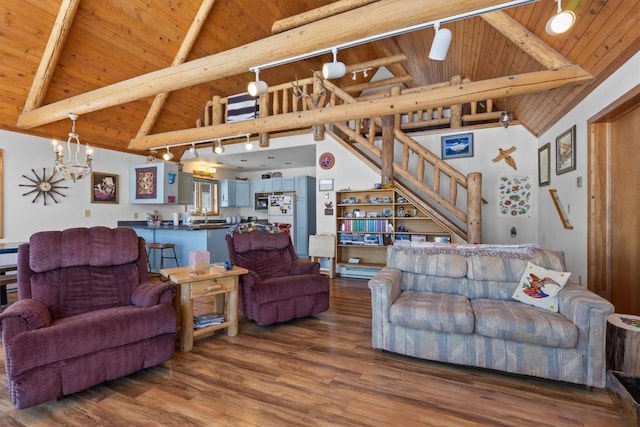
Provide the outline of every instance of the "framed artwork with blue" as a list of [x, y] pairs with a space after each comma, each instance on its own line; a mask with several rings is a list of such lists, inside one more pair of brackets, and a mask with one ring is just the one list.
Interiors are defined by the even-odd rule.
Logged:
[[460, 134], [444, 136], [441, 137], [441, 158], [445, 160], [450, 159], [470, 157], [474, 157], [473, 142], [473, 133], [467, 133], [465, 134]]

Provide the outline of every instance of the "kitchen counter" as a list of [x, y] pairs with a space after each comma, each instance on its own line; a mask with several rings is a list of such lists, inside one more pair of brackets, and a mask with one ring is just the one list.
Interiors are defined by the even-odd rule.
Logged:
[[[225, 222], [213, 222], [198, 224], [181, 225], [174, 227], [172, 222], [164, 221], [166, 225], [156, 226], [149, 226], [147, 221], [118, 221], [117, 226], [122, 227], [129, 227], [134, 229], [139, 236], [144, 238], [147, 243], [174, 243], [178, 260], [180, 266], [189, 266], [189, 255], [191, 251], [210, 251], [210, 263], [223, 262], [229, 260], [224, 236], [232, 225]], [[159, 251], [153, 251], [150, 257], [151, 271], [159, 271], [160, 255]], [[173, 263], [169, 260], [164, 267], [173, 267]]]
[[145, 221], [118, 221], [117, 224], [120, 227], [127, 227], [154, 230], [181, 230], [185, 231], [207, 229], [213, 229], [220, 228], [229, 229], [233, 224], [228, 224], [225, 222], [220, 222], [218, 221], [214, 222], [191, 224], [181, 224], [178, 226], [174, 226], [172, 221], [164, 221], [162, 225], [150, 225]]

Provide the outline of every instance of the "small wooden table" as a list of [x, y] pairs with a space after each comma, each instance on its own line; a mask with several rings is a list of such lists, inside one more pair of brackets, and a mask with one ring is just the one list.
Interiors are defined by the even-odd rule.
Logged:
[[[194, 339], [210, 335], [217, 330], [227, 328], [227, 334], [232, 337], [238, 334], [238, 292], [239, 276], [248, 273], [247, 269], [235, 266], [230, 270], [225, 270], [224, 267], [211, 266], [208, 271], [202, 274], [194, 275], [189, 267], [166, 268], [159, 271], [161, 275], [168, 278], [177, 288], [178, 294], [174, 302], [178, 317], [179, 335], [179, 342], [181, 351], [192, 351]], [[222, 323], [194, 329], [193, 314], [193, 299], [202, 296], [224, 296], [225, 303], [224, 314], [226, 319]]]

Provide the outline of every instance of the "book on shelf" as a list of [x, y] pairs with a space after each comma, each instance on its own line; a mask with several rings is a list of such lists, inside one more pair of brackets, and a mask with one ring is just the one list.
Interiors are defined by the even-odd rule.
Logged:
[[193, 317], [194, 328], [200, 328], [212, 325], [224, 323], [225, 321], [225, 317], [223, 313], [211, 313], [207, 314], [203, 314], [195, 315]]

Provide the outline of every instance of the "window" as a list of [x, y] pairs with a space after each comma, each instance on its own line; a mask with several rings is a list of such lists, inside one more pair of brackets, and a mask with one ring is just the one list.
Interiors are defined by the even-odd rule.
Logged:
[[208, 215], [210, 216], [219, 215], [219, 182], [216, 180], [208, 180], [194, 179], [194, 215]]

